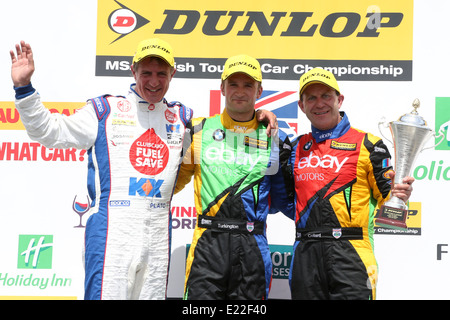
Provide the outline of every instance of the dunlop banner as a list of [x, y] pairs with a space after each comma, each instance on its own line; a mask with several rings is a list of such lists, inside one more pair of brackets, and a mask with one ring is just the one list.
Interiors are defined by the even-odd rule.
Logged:
[[185, 78], [219, 78], [226, 58], [243, 52], [260, 60], [264, 79], [298, 80], [303, 73], [317, 66], [323, 67], [333, 72], [339, 80], [388, 81], [412, 81], [413, 23], [413, 0], [392, 1], [388, 0], [355, 0], [339, 1], [329, 0], [307, 1], [255, 1], [228, 0], [225, 5], [221, 2], [202, 0], [183, 1], [179, 0], [164, 2], [137, 0], [98, 0], [96, 67], [96, 76], [131, 76], [130, 67], [133, 55], [139, 41], [152, 37], [157, 37], [168, 41], [174, 49], [177, 70], [176, 77]]

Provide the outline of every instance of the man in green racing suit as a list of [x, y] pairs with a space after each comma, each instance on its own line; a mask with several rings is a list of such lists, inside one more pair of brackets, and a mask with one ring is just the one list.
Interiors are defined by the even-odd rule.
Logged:
[[287, 135], [280, 131], [277, 136], [267, 135], [265, 126], [257, 121], [255, 113], [255, 101], [261, 96], [262, 90], [261, 83], [262, 77], [259, 61], [246, 55], [233, 56], [226, 61], [222, 79], [221, 91], [225, 98], [225, 109], [222, 114], [207, 118], [193, 119], [190, 128], [192, 141], [181, 166], [175, 193], [180, 191], [194, 174], [195, 204], [198, 215], [192, 243], [187, 260], [184, 299], [247, 299], [256, 300], [268, 298], [272, 272], [272, 264], [266, 234], [266, 219], [268, 213], [277, 212], [284, 207], [284, 213], [293, 219], [293, 185], [288, 164], [291, 148]]

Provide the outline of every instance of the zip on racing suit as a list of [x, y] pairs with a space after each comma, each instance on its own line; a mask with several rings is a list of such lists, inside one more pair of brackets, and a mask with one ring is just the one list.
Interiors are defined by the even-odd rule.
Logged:
[[186, 126], [192, 114], [191, 110], [179, 103], [168, 103], [165, 99], [155, 104], [150, 104], [140, 98], [132, 85], [127, 97], [104, 96], [89, 100], [87, 105], [69, 117], [51, 113], [41, 104], [39, 95], [30, 85], [16, 89], [16, 105], [29, 136], [47, 147], [88, 149], [88, 189], [92, 202], [91, 214], [86, 224], [85, 239], [85, 299], [164, 299], [166, 295], [170, 253], [171, 233], [171, 215], [170, 204], [182, 154], [182, 145]]
[[285, 208], [283, 212], [293, 220], [293, 188], [291, 170], [288, 165], [291, 149], [290, 143], [286, 135], [280, 131], [278, 140], [267, 136], [265, 126], [257, 122], [255, 118], [247, 122], [236, 122], [225, 112], [214, 117], [193, 119], [190, 129], [192, 141], [181, 166], [175, 192], [179, 192], [194, 174], [195, 207], [198, 214], [196, 227], [187, 260], [184, 299], [267, 299], [272, 275], [272, 263], [266, 235], [266, 214], [278, 212], [278, 208]]
[[343, 117], [336, 128], [324, 132], [313, 128], [312, 133], [301, 136], [293, 143], [292, 161], [294, 173], [296, 196], [296, 238], [290, 276], [292, 299], [375, 299], [375, 289], [378, 269], [373, 250], [374, 212], [377, 206], [385, 202], [391, 189], [391, 181], [387, 174], [391, 169], [389, 151], [379, 138], [351, 127], [346, 114], [340, 113]]

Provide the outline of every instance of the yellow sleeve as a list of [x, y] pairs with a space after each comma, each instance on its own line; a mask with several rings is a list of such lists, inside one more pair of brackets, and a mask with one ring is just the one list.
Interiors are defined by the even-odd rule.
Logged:
[[391, 188], [391, 180], [387, 174], [392, 170], [391, 161], [391, 156], [388, 149], [381, 139], [371, 134], [367, 134], [365, 144], [370, 154], [369, 158], [372, 168], [369, 172], [368, 177], [369, 183], [373, 191], [373, 195], [379, 205], [383, 204], [389, 197]]
[[201, 140], [194, 144], [194, 140], [198, 140], [195, 138], [202, 135], [194, 134], [196, 130], [197, 132], [198, 125], [202, 123], [205, 118], [194, 118], [187, 126], [186, 131], [184, 145], [187, 145], [186, 150], [184, 154], [182, 162], [180, 165], [177, 182], [175, 188], [175, 194], [182, 190], [190, 181], [195, 172], [195, 164], [200, 162], [196, 161], [196, 153], [198, 158], [199, 152], [194, 152], [195, 148], [201, 146]]
[[192, 160], [193, 156], [191, 150], [192, 145], [191, 145], [183, 158], [183, 160], [180, 166], [178, 177], [175, 188], [175, 194], [182, 190], [186, 185], [190, 182], [193, 175], [194, 174], [195, 166]]

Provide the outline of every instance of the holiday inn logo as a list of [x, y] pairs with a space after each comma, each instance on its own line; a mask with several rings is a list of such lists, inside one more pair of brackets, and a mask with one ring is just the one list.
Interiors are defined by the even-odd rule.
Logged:
[[[439, 151], [446, 151], [450, 150], [450, 97], [435, 97], [435, 127], [436, 137], [434, 143], [434, 150]], [[413, 177], [417, 180], [444, 181], [450, 181], [450, 164], [445, 154], [438, 152], [439, 157], [435, 157], [430, 161], [421, 161], [420, 158], [413, 172]]]
[[19, 235], [18, 258], [17, 269], [52, 269], [53, 241], [53, 235]]
[[[48, 288], [59, 288], [63, 289], [72, 287], [72, 278], [58, 272], [51, 272], [53, 257], [53, 235], [34, 235], [19, 235], [17, 255], [17, 269], [22, 270], [18, 272], [10, 270], [0, 270], [0, 290], [2, 290], [2, 297], [7, 297], [15, 299], [34, 298], [38, 296], [46, 299], [51, 296], [45, 293]], [[58, 297], [58, 299], [77, 299], [73, 294], [67, 295], [64, 290], [60, 292], [64, 295], [55, 294], [52, 290], [52, 298]], [[20, 292], [20, 296], [17, 296], [17, 292]], [[44, 291], [45, 297], [41, 295]]]
[[[440, 133], [444, 134], [444, 141], [434, 148], [437, 150], [450, 150], [450, 97], [436, 97], [435, 104], [435, 130], [437, 135]], [[437, 143], [440, 141], [441, 137], [437, 137], [435, 143]]]

